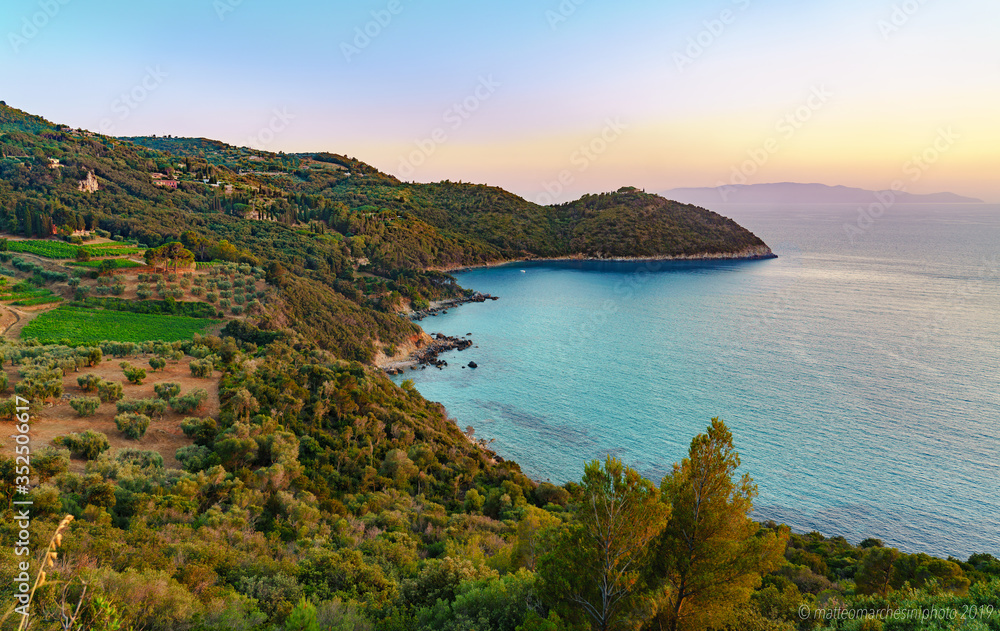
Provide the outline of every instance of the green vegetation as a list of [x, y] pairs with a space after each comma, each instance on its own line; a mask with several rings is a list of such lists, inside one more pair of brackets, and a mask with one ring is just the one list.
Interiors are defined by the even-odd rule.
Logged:
[[172, 396], [169, 400], [169, 405], [174, 412], [185, 414], [189, 414], [197, 411], [208, 398], [207, 390], [201, 389], [195, 389], [183, 395]]
[[[125, 385], [86, 373], [75, 382], [102, 402], [114, 402], [119, 432], [138, 440], [157, 416], [194, 413], [218, 392], [219, 414], [186, 418], [178, 425], [190, 443], [170, 454], [130, 449], [110, 452], [108, 437], [92, 430], [55, 439], [64, 449], [39, 449], [33, 456], [32, 539], [43, 543], [61, 526], [58, 557], [32, 604], [38, 631], [63, 628], [62, 612], [79, 612], [74, 628], [212, 631], [405, 631], [765, 630], [916, 629], [913, 623], [864, 619], [833, 621], [823, 613], [842, 606], [879, 610], [940, 607], [976, 611], [976, 618], [946, 628], [1000, 629], [1000, 560], [983, 553], [965, 561], [902, 553], [872, 539], [856, 544], [750, 519], [757, 488], [741, 469], [732, 434], [717, 418], [658, 485], [614, 458], [586, 465], [580, 482], [539, 484], [462, 433], [440, 405], [425, 400], [408, 381], [398, 386], [368, 364], [377, 350], [410, 340], [421, 331], [396, 313], [402, 308], [464, 293], [451, 276], [428, 269], [521, 257], [636, 256], [730, 252], [764, 244], [719, 215], [628, 189], [545, 208], [495, 188], [454, 183], [406, 184], [349, 157], [330, 154], [269, 154], [202, 139], [118, 139], [75, 132], [0, 104], [0, 149], [11, 158], [0, 160], [0, 228], [30, 238], [85, 229], [145, 244], [152, 263], [168, 272], [140, 275], [139, 302], [108, 297], [123, 280], [102, 275], [91, 299], [76, 281], [80, 306], [62, 307], [36, 317], [22, 332], [25, 341], [0, 343], [0, 356], [18, 371], [14, 392], [30, 399], [36, 416], [61, 397], [66, 376], [114, 356], [141, 382], [139, 362], [161, 371], [165, 361], [187, 358], [200, 386], [184, 394], [175, 382], [154, 383], [155, 398], [124, 398]], [[247, 307], [247, 319], [229, 320], [220, 338], [204, 332], [219, 320], [179, 316], [216, 313], [210, 305], [177, 302], [187, 287], [230, 307]], [[0, 579], [14, 585], [18, 527], [9, 502], [0, 525]], [[37, 286], [73, 280], [26, 260], [0, 257]], [[15, 498], [17, 461], [0, 453], [0, 485]], [[208, 274], [170, 275], [171, 261], [186, 265], [188, 252]], [[176, 191], [153, 186], [150, 173], [167, 173], [181, 182]], [[75, 183], [93, 171], [100, 193], [81, 193]], [[55, 254], [60, 242], [46, 239], [33, 246]], [[231, 183], [231, 195], [201, 180]], [[12, 418], [15, 404], [7, 399], [0, 412]], [[63, 169], [48, 168], [48, 158], [59, 158]], [[183, 470], [165, 467], [172, 454]]]
[[136, 301], [110, 297], [88, 297], [81, 300], [74, 301], [70, 306], [77, 307], [94, 308], [132, 313], [173, 315], [184, 316], [192, 318], [210, 318], [215, 317], [217, 312], [212, 306], [198, 302], [184, 302], [173, 300], [148, 300]]
[[152, 416], [161, 417], [167, 412], [167, 402], [158, 398], [151, 398], [149, 399], [125, 399], [119, 400], [116, 404], [116, 408], [119, 413], [134, 413]]
[[137, 440], [143, 437], [148, 429], [151, 420], [148, 416], [138, 413], [123, 413], [115, 416], [115, 424], [118, 430], [130, 439]]
[[101, 401], [98, 397], [80, 397], [70, 400], [70, 405], [81, 417], [92, 416], [97, 410], [100, 405]]
[[159, 398], [168, 401], [172, 398], [180, 394], [181, 390], [180, 384], [172, 382], [162, 382], [154, 385], [154, 391]]
[[127, 362], [122, 362], [121, 367], [126, 378], [131, 383], [137, 385], [142, 384], [146, 377], [146, 373], [145, 369], [134, 366]]
[[110, 402], [116, 402], [122, 399], [124, 395], [124, 389], [122, 384], [117, 382], [110, 382], [102, 381], [98, 384], [97, 389], [98, 395], [101, 401], [105, 403]]
[[[438, 405], [422, 399], [409, 382], [400, 387], [367, 367], [274, 339], [263, 348], [250, 341], [199, 336], [177, 343], [103, 344], [104, 355], [139, 357], [178, 351], [216, 367], [221, 408], [218, 416], [185, 418], [179, 425], [193, 443], [175, 452], [184, 471], [167, 470], [161, 455], [131, 450], [110, 454], [98, 434], [65, 437], [56, 442], [91, 460], [83, 473], [69, 472], [62, 455], [45, 453], [42, 461], [46, 479], [31, 492], [36, 527], [52, 529], [65, 511], [77, 517], [64, 533], [59, 564], [50, 570], [52, 585], [38, 593], [39, 604], [82, 599], [81, 621], [96, 629], [110, 612], [127, 627], [218, 631], [222, 611], [228, 628], [279, 631], [313, 623], [374, 631], [458, 629], [494, 630], [677, 629], [822, 629], [824, 610], [839, 605], [986, 607], [1000, 596], [1000, 560], [981, 554], [962, 562], [893, 551], [872, 540], [855, 547], [842, 539], [789, 533], [785, 527], [751, 521], [754, 483], [739, 473], [739, 459], [729, 430], [718, 419], [692, 441], [688, 454], [658, 486], [614, 459], [588, 465], [580, 482], [559, 486], [527, 480], [515, 463], [503, 461], [469, 441]], [[85, 365], [93, 347], [35, 346], [17, 342], [0, 349], [43, 388], [59, 365]], [[177, 389], [166, 381], [155, 399], [124, 399], [116, 406], [120, 431], [139, 437], [149, 418], [168, 413], [163, 397]], [[0, 546], [0, 568], [9, 567], [13, 547]], [[1000, 619], [984, 610], [978, 621], [994, 629]], [[13, 459], [0, 455], [0, 472], [13, 472]], [[16, 537], [9, 522], [0, 522], [0, 537]], [[95, 384], [95, 377], [84, 373], [81, 384]]]
[[[16, 306], [27, 306], [52, 303], [61, 301], [62, 297], [55, 294], [49, 289], [24, 280], [12, 284], [5, 278], [0, 277], [0, 302], [6, 302]], [[40, 278], [40, 284], [47, 282], [44, 278]]]
[[143, 264], [127, 259], [104, 259], [100, 260], [75, 261], [68, 264], [75, 267], [80, 267], [92, 269], [98, 269], [104, 266], [109, 266], [113, 269], [129, 269], [143, 266]]
[[[77, 255], [77, 251], [81, 249], [87, 252], [91, 257], [112, 256], [124, 256], [142, 253], [142, 248], [125, 246], [116, 244], [81, 246], [55, 240], [48, 239], [44, 240], [7, 240], [8, 251], [33, 254], [42, 257], [56, 259], [74, 259]], [[81, 264], [85, 262], [77, 262], [73, 264]], [[94, 261], [89, 261], [85, 263], [94, 263]], [[97, 261], [98, 267], [101, 262]]]
[[[202, 269], [258, 268], [276, 295], [261, 306], [259, 296], [221, 295], [222, 287], [207, 287], [197, 293], [235, 315], [282, 323], [273, 330], [290, 330], [338, 357], [370, 363], [379, 348], [403, 342], [420, 331], [396, 314], [400, 309], [463, 294], [450, 275], [432, 270], [510, 259], [561, 256], [660, 256], [734, 252], [765, 245], [746, 230], [710, 211], [675, 203], [628, 188], [555, 206], [539, 206], [495, 187], [448, 182], [421, 184], [403, 182], [355, 159], [330, 153], [284, 155], [250, 150], [203, 139], [135, 138], [128, 141], [73, 132], [8, 107], [0, 106], [0, 148], [8, 155], [33, 157], [0, 162], [0, 228], [29, 238], [86, 229], [143, 244], [150, 251], [185, 250]], [[89, 254], [123, 256], [136, 248], [84, 245]], [[95, 172], [102, 190], [96, 195], [79, 192], [77, 183]], [[166, 173], [181, 183], [176, 191], [154, 186], [151, 173]], [[62, 248], [63, 258], [75, 258], [74, 246], [45, 238], [46, 249]], [[221, 182], [233, 187], [229, 194], [209, 184]], [[57, 158], [64, 167], [51, 170], [47, 159]], [[146, 288], [139, 298], [153, 297]]]
[[91, 430], [87, 430], [80, 434], [73, 433], [67, 436], [62, 436], [55, 438], [54, 443], [58, 446], [64, 446], [71, 452], [74, 457], [78, 457], [87, 460], [94, 460], [110, 448], [110, 444], [105, 434]]
[[87, 309], [65, 306], [39, 315], [22, 330], [21, 336], [24, 340], [33, 338], [44, 341], [59, 340], [70, 340], [75, 343], [92, 343], [112, 338], [117, 341], [140, 343], [149, 340], [176, 341], [190, 338], [196, 333], [203, 333], [216, 323], [211, 320], [178, 316], [148, 315], [97, 309]]

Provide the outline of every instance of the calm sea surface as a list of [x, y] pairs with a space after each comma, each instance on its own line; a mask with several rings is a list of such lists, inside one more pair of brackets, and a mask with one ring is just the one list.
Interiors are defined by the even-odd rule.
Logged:
[[[706, 428], [712, 416], [721, 416], [733, 430], [744, 468], [760, 487], [755, 517], [783, 521], [797, 530], [844, 536], [855, 543], [871, 535], [908, 551], [962, 556], [982, 550], [1000, 556], [1000, 206], [896, 205], [860, 232], [844, 230], [845, 222], [857, 226], [856, 206], [751, 206], [717, 207], [762, 238], [781, 256], [778, 260], [739, 262], [518, 264], [457, 274], [461, 285], [501, 296], [500, 301], [467, 305], [421, 323], [427, 331], [471, 336], [477, 347], [445, 355], [449, 368], [406, 372], [426, 398], [442, 402], [461, 427], [473, 425], [479, 438], [493, 438], [496, 452], [517, 461], [530, 477], [557, 482], [580, 479], [585, 461], [612, 454], [658, 482], [685, 453], [693, 436]], [[459, 367], [475, 360], [478, 370]]]

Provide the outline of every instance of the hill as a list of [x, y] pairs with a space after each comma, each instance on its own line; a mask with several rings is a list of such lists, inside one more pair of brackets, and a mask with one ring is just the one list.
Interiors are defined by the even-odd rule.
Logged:
[[[530, 480], [405, 382], [398, 386], [371, 364], [373, 357], [423, 342], [421, 329], [398, 314], [403, 307], [467, 295], [451, 276], [432, 269], [531, 257], [766, 256], [770, 251], [757, 237], [715, 213], [627, 188], [552, 207], [541, 207], [495, 187], [446, 182], [403, 183], [353, 158], [335, 154], [270, 154], [201, 139], [115, 139], [53, 124], [0, 105], [0, 295], [8, 336], [0, 344], [0, 440], [13, 448], [0, 453], [0, 480], [7, 503], [0, 507], [0, 578], [13, 587], [0, 597], [2, 627], [29, 595], [32, 629], [191, 631], [404, 631], [572, 631], [633, 628], [816, 629], [825, 623], [831, 602], [867, 610], [947, 604], [997, 626], [992, 604], [1000, 597], [1000, 561], [984, 553], [962, 562], [901, 553], [872, 538], [858, 545], [751, 520], [754, 485], [734, 472], [739, 459], [726, 426], [716, 419], [660, 487], [612, 459], [587, 466], [579, 483], [555, 484]], [[678, 567], [697, 590], [678, 597]]]
[[673, 203], [629, 188], [556, 206], [542, 207], [496, 187], [448, 182], [429, 184], [405, 183], [353, 158], [331, 153], [277, 154], [230, 146], [206, 139], [148, 137], [119, 139], [57, 125], [6, 106], [0, 106], [0, 231], [43, 238], [98, 228], [115, 237], [153, 247], [177, 241], [192, 252], [197, 262], [225, 261], [267, 268], [279, 295], [267, 312], [254, 316], [255, 323], [265, 328], [289, 328], [320, 347], [348, 359], [371, 361], [378, 353], [418, 335], [419, 329], [396, 315], [398, 310], [464, 294], [451, 277], [434, 271], [512, 259], [577, 256], [602, 257], [742, 256], [770, 253], [765, 244], [748, 231], [708, 210]]
[[875, 191], [843, 186], [831, 186], [814, 183], [810, 184], [785, 182], [747, 185], [730, 185], [715, 187], [693, 188], [676, 188], [662, 193], [665, 197], [687, 203], [712, 206], [722, 203], [788, 203], [811, 204], [836, 203], [867, 204], [877, 199], [876, 195], [884, 197], [891, 194], [895, 203], [983, 203], [981, 199], [970, 198], [947, 192], [931, 194], [915, 194], [902, 191]]

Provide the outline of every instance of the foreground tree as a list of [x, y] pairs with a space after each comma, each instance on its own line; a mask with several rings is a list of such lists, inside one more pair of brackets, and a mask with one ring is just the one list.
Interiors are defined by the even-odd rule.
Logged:
[[664, 501], [672, 507], [671, 520], [655, 544], [656, 551], [651, 567], [653, 581], [660, 583], [659, 610], [650, 628], [676, 631], [721, 627], [729, 621], [739, 605], [746, 603], [764, 573], [774, 570], [782, 563], [788, 532], [763, 529], [749, 517], [757, 490], [749, 475], [735, 478], [740, 459], [733, 445], [732, 434], [721, 420], [714, 418], [706, 433], [692, 439], [688, 457], [674, 467], [672, 475], [665, 477], [661, 486]]
[[634, 613], [634, 606], [644, 592], [643, 569], [649, 557], [649, 544], [666, 527], [670, 511], [653, 484], [614, 458], [608, 457], [603, 468], [596, 460], [586, 466], [575, 522], [560, 532], [554, 544], [540, 562], [539, 571], [544, 584], [543, 591], [555, 595], [562, 601], [585, 611], [595, 630], [604, 631], [621, 628], [624, 620]]

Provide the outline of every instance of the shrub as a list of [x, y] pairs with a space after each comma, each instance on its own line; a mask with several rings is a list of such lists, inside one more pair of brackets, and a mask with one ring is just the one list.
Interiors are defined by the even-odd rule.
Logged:
[[218, 294], [215, 292], [209, 291], [205, 296], [206, 301], [210, 303], [214, 303], [218, 301]]
[[156, 371], [163, 370], [166, 366], [167, 363], [165, 359], [161, 357], [153, 357], [148, 362], [152, 370]]
[[163, 468], [163, 458], [157, 451], [151, 451], [135, 449], [123, 449], [117, 455], [117, 460], [121, 462], [133, 464], [143, 469], [150, 468]]
[[77, 380], [79, 387], [86, 392], [95, 392], [103, 381], [102, 378], [92, 373], [88, 373], [88, 374], [78, 377]]
[[204, 288], [200, 286], [191, 287], [190, 292], [194, 297], [200, 297], [204, 295]]
[[117, 382], [108, 382], [102, 381], [98, 384], [97, 391], [99, 397], [102, 402], [116, 402], [123, 398], [124, 393], [122, 384]]
[[144, 414], [134, 413], [125, 413], [118, 415], [114, 418], [117, 429], [127, 437], [136, 440], [142, 438], [148, 429], [150, 422], [150, 418]]
[[65, 446], [75, 456], [90, 460], [96, 459], [102, 453], [110, 448], [110, 444], [105, 434], [91, 430], [87, 430], [81, 434], [71, 434], [68, 436], [62, 436], [56, 437], [52, 442], [58, 446]]
[[209, 378], [213, 375], [214, 365], [210, 359], [191, 360], [190, 367], [192, 375], [197, 378]]
[[118, 413], [135, 413], [153, 416], [162, 416], [167, 410], [167, 402], [162, 399], [124, 399], [117, 402], [116, 407]]
[[128, 381], [136, 385], [141, 385], [147, 376], [145, 369], [133, 366], [129, 364], [123, 367], [124, 374]]
[[101, 403], [101, 400], [97, 397], [80, 397], [70, 400], [70, 405], [77, 413], [81, 417], [93, 415], [96, 411]]
[[201, 445], [192, 445], [178, 449], [175, 454], [176, 459], [181, 462], [186, 470], [192, 472], [196, 472], [205, 468], [209, 458], [212, 452], [206, 447]]
[[244, 309], [243, 307], [237, 304], [238, 305], [232, 305], [230, 309], [230, 312], [234, 315], [240, 315], [243, 313]]
[[183, 420], [181, 424], [181, 428], [185, 435], [194, 440], [196, 444], [203, 445], [208, 445], [213, 442], [217, 434], [217, 424], [215, 420], [209, 417], [204, 418], [188, 417]]
[[171, 398], [169, 402], [170, 406], [175, 412], [184, 414], [193, 412], [201, 406], [208, 397], [207, 391], [203, 389], [195, 389], [184, 395]]
[[173, 382], [162, 382], [154, 385], [154, 391], [160, 399], [168, 400], [180, 394], [181, 390], [180, 384]]

